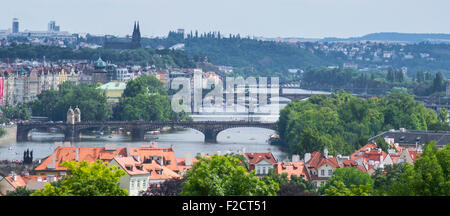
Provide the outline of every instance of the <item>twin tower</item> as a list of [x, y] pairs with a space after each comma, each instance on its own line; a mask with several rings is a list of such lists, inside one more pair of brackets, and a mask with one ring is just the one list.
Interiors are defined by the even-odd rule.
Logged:
[[81, 122], [81, 113], [79, 108], [77, 106], [73, 111], [72, 107], [70, 107], [67, 113], [67, 119], [66, 123], [70, 124], [74, 124], [78, 122]]

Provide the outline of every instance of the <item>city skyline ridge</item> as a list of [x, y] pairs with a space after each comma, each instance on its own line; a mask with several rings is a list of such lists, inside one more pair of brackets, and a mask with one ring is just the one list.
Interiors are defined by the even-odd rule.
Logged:
[[[396, 31], [388, 32], [371, 32], [361, 35], [353, 35], [346, 37], [329, 36], [317, 37], [290, 36], [275, 36], [253, 35], [244, 35], [238, 32], [236, 33], [225, 33], [220, 30], [200, 31], [195, 29], [191, 30], [187, 30], [181, 27], [179, 28], [171, 29], [167, 29], [167, 33], [160, 35], [150, 35], [143, 33], [141, 37], [150, 38], [157, 38], [166, 37], [170, 31], [176, 31], [180, 29], [184, 30], [185, 35], [189, 34], [192, 32], [195, 36], [195, 31], [198, 31], [199, 36], [204, 33], [215, 32], [215, 33], [220, 32], [223, 38], [228, 38], [230, 34], [235, 35], [239, 34], [242, 38], [247, 36], [262, 38], [271, 39], [282, 38], [286, 39], [287, 38], [310, 39], [317, 39], [317, 40], [330, 38], [343, 39], [359, 38], [365, 36], [373, 34], [387, 33], [404, 34], [421, 34], [440, 35], [438, 34], [450, 35], [450, 33], [438, 32], [394, 32]], [[72, 32], [61, 28], [60, 32], [67, 32], [73, 34], [79, 34], [102, 35], [110, 35], [120, 37], [130, 37], [133, 35], [130, 33], [121, 35], [121, 34], [100, 33], [82, 32]], [[40, 32], [49, 31], [46, 29], [21, 29], [20, 26], [21, 25], [20, 18], [15, 17], [10, 20], [18, 19], [20, 25], [19, 26], [20, 29], [19, 32]], [[48, 25], [50, 22], [54, 22], [60, 26], [56, 20], [49, 20]], [[1, 30], [7, 30], [12, 31], [12, 27], [5, 29], [0, 29]], [[132, 21], [137, 23], [141, 21]]]
[[79, 33], [102, 34], [123, 36], [131, 34], [133, 21], [140, 21], [142, 36], [165, 37], [169, 31], [184, 28], [186, 33], [197, 30], [201, 32], [220, 31], [223, 35], [236, 34], [270, 38], [282, 37], [309, 38], [325, 38], [330, 37], [343, 38], [356, 37], [379, 32], [424, 33], [441, 34], [449, 34], [450, 30], [446, 27], [445, 20], [450, 19], [450, 14], [446, 13], [445, 8], [450, 8], [450, 2], [442, 0], [437, 0], [432, 3], [418, 0], [400, 0], [393, 2], [382, 0], [377, 1], [369, 0], [301, 0], [297, 1], [285, 0], [276, 1], [266, 0], [257, 1], [251, 0], [242, 2], [235, 0], [223, 2], [200, 0], [194, 0], [187, 2], [180, 0], [163, 1], [159, 0], [146, 1], [138, 0], [108, 0], [86, 1], [66, 1], [47, 0], [35, 1], [20, 0], [12, 2], [5, 2], [3, 7], [9, 9], [0, 14], [0, 29], [11, 29], [12, 18], [19, 18], [20, 31], [27, 29], [31, 31], [45, 30], [49, 21], [54, 20], [61, 27], [61, 31], [67, 31], [71, 33]]

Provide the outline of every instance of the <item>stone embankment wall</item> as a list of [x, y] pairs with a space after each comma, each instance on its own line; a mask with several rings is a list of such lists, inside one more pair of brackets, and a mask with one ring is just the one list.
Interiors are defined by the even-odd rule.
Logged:
[[12, 126], [5, 127], [6, 132], [7, 132], [4, 136], [0, 138], [0, 145], [5, 144], [7, 144], [11, 142], [15, 142], [16, 141], [17, 127], [16, 125]]

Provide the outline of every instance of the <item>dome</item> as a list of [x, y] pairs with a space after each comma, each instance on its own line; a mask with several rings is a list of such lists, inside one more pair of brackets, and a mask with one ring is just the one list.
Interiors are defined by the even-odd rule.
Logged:
[[70, 113], [71, 114], [75, 113], [74, 112], [72, 108], [70, 107], [68, 111], [68, 115]]
[[99, 59], [96, 61], [95, 66], [98, 67], [106, 67], [106, 62], [104, 62], [101, 58], [100, 56]]

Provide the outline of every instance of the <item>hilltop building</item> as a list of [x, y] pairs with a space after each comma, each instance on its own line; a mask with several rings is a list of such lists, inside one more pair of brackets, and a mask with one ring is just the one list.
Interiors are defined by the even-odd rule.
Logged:
[[111, 49], [136, 49], [141, 47], [141, 37], [139, 25], [139, 22], [135, 22], [133, 31], [132, 36], [131, 42], [116, 41], [109, 39], [109, 41], [107, 37], [105, 37], [104, 48]]

